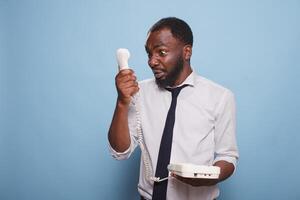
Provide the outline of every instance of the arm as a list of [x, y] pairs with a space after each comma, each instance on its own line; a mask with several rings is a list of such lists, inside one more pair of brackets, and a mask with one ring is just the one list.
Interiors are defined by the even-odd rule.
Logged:
[[216, 157], [214, 162], [214, 166], [220, 167], [220, 174], [218, 179], [192, 179], [194, 178], [189, 179], [181, 177], [175, 176], [178, 179], [184, 182], [193, 186], [207, 186], [214, 185], [226, 179], [232, 175], [234, 171], [236, 161], [238, 157], [238, 153], [236, 141], [235, 130], [236, 123], [235, 108], [235, 102], [233, 94], [227, 90], [223, 96], [222, 100], [218, 107], [216, 111], [215, 134], [215, 149]]
[[131, 142], [130, 137], [128, 123], [128, 117], [129, 105], [131, 100], [131, 96], [133, 96], [139, 89], [133, 70], [121, 70], [118, 74], [115, 79], [116, 87], [118, 92], [118, 96], [115, 110], [109, 131], [108, 138], [112, 148], [118, 152], [122, 152], [126, 151], [129, 147]]
[[219, 180], [218, 178], [217, 183], [227, 179], [228, 178], [233, 174], [235, 168], [233, 164], [223, 160], [219, 160], [221, 161], [218, 161], [213, 165], [216, 166], [220, 167], [220, 171]]

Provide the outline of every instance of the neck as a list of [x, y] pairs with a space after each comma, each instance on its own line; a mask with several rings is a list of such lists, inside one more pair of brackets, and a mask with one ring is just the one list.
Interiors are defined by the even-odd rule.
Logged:
[[193, 71], [189, 63], [185, 63], [187, 64], [184, 64], [183, 69], [179, 77], [178, 78], [175, 82], [174, 86], [177, 86], [183, 83], [185, 80], [192, 72]]

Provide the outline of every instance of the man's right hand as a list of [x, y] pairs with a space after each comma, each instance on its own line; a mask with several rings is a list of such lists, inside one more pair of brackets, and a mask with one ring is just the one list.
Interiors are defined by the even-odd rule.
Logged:
[[122, 70], [117, 74], [115, 78], [115, 82], [118, 93], [118, 103], [123, 104], [121, 105], [127, 106], [130, 104], [131, 98], [131, 97], [139, 91], [139, 89], [136, 77], [133, 70], [129, 69], [126, 69]]
[[116, 87], [118, 92], [118, 98], [112, 122], [110, 128], [108, 136], [112, 148], [118, 152], [123, 152], [129, 148], [131, 143], [129, 130], [128, 123], [128, 115], [129, 105], [131, 101], [131, 96], [138, 92], [139, 88], [134, 73], [131, 69], [124, 69], [117, 74], [115, 78]]

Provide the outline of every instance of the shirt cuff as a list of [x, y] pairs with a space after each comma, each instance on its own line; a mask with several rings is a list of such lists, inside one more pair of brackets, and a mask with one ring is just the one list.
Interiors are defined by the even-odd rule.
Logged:
[[111, 143], [108, 143], [110, 152], [113, 158], [115, 158], [117, 160], [121, 160], [128, 159], [130, 157], [131, 151], [131, 144], [128, 149], [123, 152], [118, 152], [114, 149], [113, 148], [110, 144]]
[[230, 163], [234, 165], [234, 171], [235, 173], [237, 162], [237, 158], [233, 157], [225, 156], [218, 156], [220, 157], [216, 157], [213, 163], [215, 164], [217, 162], [222, 160]]

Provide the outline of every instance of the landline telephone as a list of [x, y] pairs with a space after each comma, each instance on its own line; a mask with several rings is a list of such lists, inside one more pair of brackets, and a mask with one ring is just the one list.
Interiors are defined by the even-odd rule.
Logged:
[[[169, 163], [168, 168], [169, 172], [186, 178], [191, 178], [214, 179], [218, 179], [220, 172], [220, 168], [216, 166], [212, 166], [196, 165], [188, 163]], [[139, 93], [136, 93], [132, 98], [132, 103], [135, 107], [137, 120], [137, 140], [141, 150], [143, 163], [144, 163], [145, 171], [146, 178], [151, 181], [160, 182], [168, 179], [171, 176], [165, 177], [154, 177], [154, 175], [149, 154], [145, 146], [144, 140], [142, 132], [140, 115], [138, 102], [137, 100], [139, 97]], [[128, 61], [130, 54], [128, 49], [119, 48], [116, 53], [119, 71], [129, 69]]]

